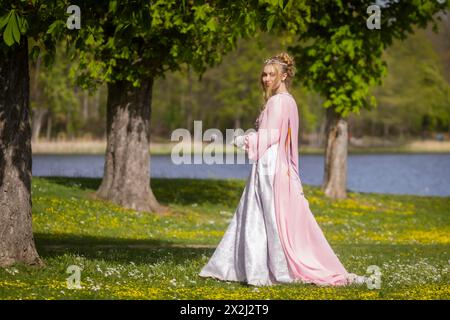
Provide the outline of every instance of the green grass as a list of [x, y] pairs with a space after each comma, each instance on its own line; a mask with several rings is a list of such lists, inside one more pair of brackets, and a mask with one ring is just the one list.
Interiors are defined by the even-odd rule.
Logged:
[[[380, 290], [355, 285], [337, 288], [298, 284], [254, 288], [242, 283], [220, 281], [198, 277], [198, 273], [211, 255], [222, 236], [237, 206], [245, 184], [243, 180], [152, 179], [153, 190], [158, 199], [171, 208], [171, 214], [160, 216], [123, 209], [110, 203], [93, 199], [91, 195], [99, 185], [100, 179], [62, 178], [34, 178], [32, 187], [33, 209], [33, 226], [37, 248], [46, 265], [40, 268], [18, 265], [0, 270], [0, 299], [450, 299], [449, 271], [450, 263], [450, 197], [434, 197], [374, 194], [350, 192], [345, 200], [333, 201], [325, 197], [318, 187], [303, 186], [311, 209], [331, 245], [349, 272], [365, 275], [368, 266], [377, 265], [382, 273]], [[81, 267], [81, 289], [68, 289], [66, 279], [69, 275], [66, 271], [71, 264]]]

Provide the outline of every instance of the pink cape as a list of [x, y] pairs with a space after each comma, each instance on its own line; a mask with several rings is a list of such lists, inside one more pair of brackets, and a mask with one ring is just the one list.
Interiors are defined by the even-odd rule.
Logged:
[[350, 275], [341, 263], [329, 244], [310, 210], [308, 201], [303, 194], [303, 189], [298, 170], [298, 130], [299, 122], [297, 104], [293, 97], [285, 92], [270, 97], [258, 119], [260, 124], [258, 131], [245, 135], [245, 143], [244, 147], [250, 160], [257, 161], [272, 144], [279, 143], [274, 183], [275, 214], [280, 238], [290, 272], [296, 281], [312, 283], [319, 285], [331, 285], [335, 286], [348, 284]]

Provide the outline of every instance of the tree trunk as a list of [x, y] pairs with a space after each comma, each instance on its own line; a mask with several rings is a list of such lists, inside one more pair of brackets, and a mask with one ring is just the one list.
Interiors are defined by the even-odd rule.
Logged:
[[376, 125], [374, 120], [372, 118], [370, 128], [371, 135], [373, 138], [376, 134]]
[[152, 191], [150, 185], [149, 158], [150, 124], [153, 79], [149, 79], [142, 82], [141, 87], [137, 88], [132, 87], [130, 83], [124, 81], [120, 81], [113, 84], [108, 84], [107, 113], [107, 146], [103, 179], [100, 187], [96, 194], [100, 198], [109, 200], [124, 207], [140, 211], [163, 213], [168, 208], [159, 204]]
[[316, 144], [317, 142], [317, 147], [322, 147], [323, 145], [323, 137], [325, 136], [326, 120], [324, 121], [322, 121], [319, 130], [318, 128], [318, 133], [317, 137], [318, 137]]
[[28, 39], [23, 38], [20, 45], [15, 44], [10, 48], [6, 48], [4, 44], [0, 44], [0, 266], [8, 266], [18, 262], [36, 265], [43, 264], [36, 250], [32, 231], [31, 168], [31, 136], [29, 100]]
[[389, 134], [389, 124], [385, 123], [383, 123], [383, 138], [387, 138]]
[[52, 125], [52, 117], [50, 113], [48, 114], [47, 123], [47, 128], [46, 137], [47, 141], [50, 141], [51, 137]]
[[31, 122], [32, 130], [32, 143], [38, 140], [42, 126], [43, 120], [48, 110], [44, 108], [44, 109], [37, 107], [43, 104], [41, 97], [42, 90], [39, 81], [40, 68], [42, 60], [41, 56], [38, 56], [36, 63], [31, 65], [31, 69], [29, 70], [30, 78], [30, 100], [34, 102], [35, 108], [32, 108], [32, 118]]
[[326, 115], [326, 143], [325, 162], [324, 183], [323, 181], [322, 189], [327, 196], [333, 198], [346, 198], [347, 161], [348, 135], [348, 128], [347, 121], [332, 109], [328, 107]]
[[187, 130], [193, 134], [193, 102], [192, 83], [193, 81], [191, 68], [188, 67], [187, 74], [188, 84], [187, 82], [186, 106], [186, 111], [187, 115], [186, 119], [187, 123]]
[[83, 91], [82, 94], [82, 102], [83, 108], [82, 115], [84, 123], [86, 123], [87, 120], [89, 115], [89, 108], [88, 93], [85, 91]]
[[32, 141], [34, 142], [38, 140], [42, 126], [43, 120], [48, 110], [44, 109], [35, 109], [33, 110], [32, 127]]
[[234, 120], [234, 129], [240, 129], [241, 127], [241, 122], [240, 115], [238, 118], [237, 116]]
[[101, 112], [100, 111], [100, 92], [101, 88], [100, 88], [96, 91], [94, 101], [95, 108], [94, 106], [95, 113], [94, 114], [94, 118], [96, 118], [100, 117]]

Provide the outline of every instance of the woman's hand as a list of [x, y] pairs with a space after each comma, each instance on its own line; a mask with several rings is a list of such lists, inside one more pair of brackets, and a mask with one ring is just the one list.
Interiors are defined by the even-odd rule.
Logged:
[[242, 148], [244, 145], [245, 135], [241, 135], [239, 136], [235, 136], [234, 135], [232, 144], [239, 148]]

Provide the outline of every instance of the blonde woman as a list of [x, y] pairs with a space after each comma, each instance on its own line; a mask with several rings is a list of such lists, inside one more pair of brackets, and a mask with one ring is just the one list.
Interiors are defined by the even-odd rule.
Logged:
[[256, 122], [257, 132], [235, 137], [233, 144], [246, 151], [250, 160], [254, 161], [251, 172], [234, 215], [223, 237], [211, 258], [198, 275], [228, 281], [239, 281], [254, 285], [267, 285], [296, 282], [335, 286], [347, 285], [353, 283], [364, 283], [367, 278], [347, 272], [333, 251], [316, 221], [309, 207], [298, 172], [298, 126], [299, 122], [297, 104], [289, 89], [295, 70], [293, 57], [286, 53], [281, 53], [266, 60], [261, 75], [261, 82], [266, 103]]

